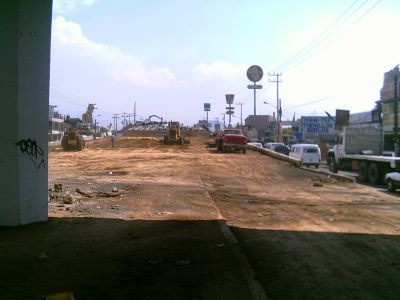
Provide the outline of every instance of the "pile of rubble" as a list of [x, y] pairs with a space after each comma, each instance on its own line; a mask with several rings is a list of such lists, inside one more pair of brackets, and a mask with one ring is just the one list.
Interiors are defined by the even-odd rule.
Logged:
[[111, 192], [97, 191], [84, 191], [78, 187], [76, 188], [74, 192], [69, 191], [65, 191], [62, 184], [58, 183], [53, 185], [55, 186], [49, 189], [49, 202], [52, 201], [60, 202], [64, 204], [72, 204], [78, 200], [85, 198], [97, 198], [118, 197], [122, 197], [122, 195], [119, 191], [117, 187], [112, 188]]

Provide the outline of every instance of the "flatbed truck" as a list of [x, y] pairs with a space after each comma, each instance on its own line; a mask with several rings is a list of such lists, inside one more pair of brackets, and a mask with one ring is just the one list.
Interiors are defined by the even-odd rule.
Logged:
[[342, 131], [338, 134], [337, 143], [328, 152], [327, 162], [330, 171], [335, 173], [339, 170], [349, 170], [358, 171], [360, 181], [375, 184], [381, 183], [386, 173], [395, 171], [400, 168], [400, 157], [395, 157], [393, 152], [387, 152], [383, 151], [383, 133], [380, 124], [362, 125], [343, 127]]

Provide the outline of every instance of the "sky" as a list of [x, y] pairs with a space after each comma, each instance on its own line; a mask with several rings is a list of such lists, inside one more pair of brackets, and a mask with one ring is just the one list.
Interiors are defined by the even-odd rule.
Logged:
[[241, 107], [243, 120], [254, 113], [254, 92], [246, 87], [253, 84], [246, 76], [247, 69], [254, 64], [263, 69], [263, 78], [257, 83], [263, 87], [256, 92], [256, 115], [271, 115], [276, 112], [277, 90], [276, 77], [270, 75], [279, 74], [279, 96], [282, 108], [282, 121], [305, 116], [326, 116], [325, 112], [335, 115], [335, 109], [346, 109], [353, 113], [372, 110], [380, 96], [384, 74], [400, 63], [400, 42], [397, 28], [400, 5], [399, 0], [339, 0], [331, 1], [309, 0], [251, 0], [247, 1], [233, 0], [129, 0], [53, 0], [51, 59], [50, 102], [61, 114], [79, 118], [85, 111], [88, 103], [95, 103], [97, 108], [92, 116], [103, 126], [112, 123], [112, 115], [133, 114], [136, 102], [136, 120], [144, 120], [153, 115], [191, 125], [205, 119], [204, 103], [211, 103], [208, 120], [222, 120], [226, 111], [225, 94], [234, 94], [235, 112], [231, 122], [240, 123]]

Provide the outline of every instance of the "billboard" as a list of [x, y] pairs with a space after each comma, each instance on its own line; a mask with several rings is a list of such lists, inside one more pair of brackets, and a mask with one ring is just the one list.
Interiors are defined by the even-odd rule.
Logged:
[[313, 117], [301, 117], [301, 131], [303, 139], [312, 138], [317, 138], [321, 135], [331, 135], [335, 134], [335, 118], [322, 116], [320, 117], [317, 116]]
[[204, 103], [204, 111], [210, 111], [211, 109], [211, 104], [209, 103]]
[[336, 109], [336, 117], [335, 128], [338, 130], [342, 130], [343, 126], [349, 126], [350, 112], [349, 110], [344, 110]]

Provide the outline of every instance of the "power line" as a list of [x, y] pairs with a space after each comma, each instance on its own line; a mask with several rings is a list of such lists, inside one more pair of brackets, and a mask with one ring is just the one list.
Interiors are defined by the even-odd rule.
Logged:
[[[370, 1], [366, 0], [362, 2], [362, 3], [355, 7], [355, 6], [360, 0], [356, 0], [348, 7], [331, 23], [317, 36], [304, 47], [298, 51], [295, 55], [282, 63], [277, 67], [271, 70], [289, 71], [304, 63], [310, 59], [323, 49], [329, 45], [327, 41], [328, 39], [332, 40], [337, 37], [344, 33], [343, 26], [352, 18]], [[353, 23], [353, 24], [358, 22], [371, 12], [382, 0], [378, 0], [358, 17]], [[259, 96], [265, 93], [272, 85], [263, 88], [263, 91], [259, 93]], [[250, 94], [245, 97], [246, 100], [252, 95]], [[342, 29], [340, 33], [337, 32]], [[336, 36], [332, 36], [336, 34]]]
[[[82, 104], [87, 102], [87, 100], [85, 100], [78, 96], [58, 86], [53, 83], [51, 83], [50, 88], [50, 90], [54, 90], [53, 91], [60, 94], [61, 96], [66, 97], [74, 100], [66, 100], [65, 98], [62, 100], [60, 99], [61, 102], [69, 103], [70, 104], [81, 107], [86, 109], [86, 104]], [[109, 112], [105, 112], [107, 111], [100, 109], [102, 108], [95, 108], [97, 109], [104, 114], [109, 114]]]
[[319, 99], [308, 102], [293, 106], [289, 106], [287, 109], [291, 110], [297, 108], [305, 106], [312, 104], [313, 104], [325, 101], [330, 99], [334, 97], [331, 96], [327, 96], [329, 97], [324, 97]]
[[[73, 99], [76, 101], [66, 100], [64, 99], [63, 103], [64, 102], [78, 106], [85, 107], [86, 107], [83, 103], [82, 105], [83, 100], [72, 94], [60, 88], [54, 86], [50, 86], [50, 90], [52, 90], [57, 93], [63, 96], [63, 97], [67, 97], [71, 99]], [[79, 102], [78, 102], [75, 100], [79, 100]]]
[[[353, 6], [360, 0], [356, 0], [341, 14], [329, 25], [316, 37], [309, 43], [294, 55], [294, 56], [283, 63], [276, 68], [282, 71], [287, 71], [293, 69], [308, 60], [314, 56], [324, 48], [328, 44], [323, 45], [323, 42], [329, 39], [333, 40], [332, 36], [338, 32], [348, 21], [351, 18], [370, 0], [365, 0], [353, 10]], [[336, 36], [338, 36], [344, 32], [342, 31]], [[337, 23], [340, 21], [339, 25]]]
[[372, 11], [382, 0], [379, 0], [373, 5], [365, 12], [357, 19], [352, 23], [357, 23]]

